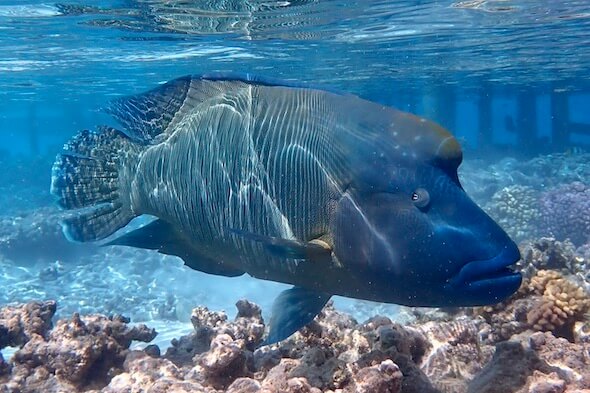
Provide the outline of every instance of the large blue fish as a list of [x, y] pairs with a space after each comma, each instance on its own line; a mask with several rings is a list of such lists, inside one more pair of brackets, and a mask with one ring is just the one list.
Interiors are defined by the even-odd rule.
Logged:
[[244, 75], [214, 74], [179, 78], [143, 94], [115, 101], [108, 110], [124, 127], [124, 131], [107, 127], [79, 133], [64, 148], [53, 166], [52, 191], [63, 208], [76, 209], [78, 213], [62, 222], [66, 236], [75, 241], [94, 241], [107, 237], [141, 214], [151, 214], [158, 219], [109, 243], [157, 250], [162, 253], [179, 256], [193, 269], [222, 276], [248, 275], [295, 285], [278, 296], [273, 305], [267, 344], [283, 340], [312, 320], [332, 295], [414, 306], [467, 306], [497, 303], [517, 291], [522, 277], [507, 267], [519, 260], [519, 250], [507, 234], [466, 195], [456, 173], [463, 157], [458, 142], [448, 131], [428, 120], [350, 95]]

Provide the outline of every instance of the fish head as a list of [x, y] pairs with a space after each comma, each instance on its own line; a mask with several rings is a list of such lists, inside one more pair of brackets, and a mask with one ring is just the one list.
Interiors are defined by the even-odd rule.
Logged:
[[516, 291], [521, 283], [522, 276], [509, 268], [520, 259], [519, 250], [503, 229], [480, 208], [464, 191], [457, 175], [457, 169], [461, 161], [461, 151], [457, 142], [448, 132], [443, 132], [438, 125], [430, 141], [430, 147], [405, 145], [404, 154], [395, 153], [400, 148], [397, 140], [392, 147], [385, 143], [373, 143], [357, 149], [358, 156], [350, 156], [354, 175], [338, 201], [333, 222], [334, 252], [338, 260], [358, 276], [366, 277], [374, 291], [383, 292], [374, 299], [414, 306], [470, 306], [492, 304], [502, 301]]

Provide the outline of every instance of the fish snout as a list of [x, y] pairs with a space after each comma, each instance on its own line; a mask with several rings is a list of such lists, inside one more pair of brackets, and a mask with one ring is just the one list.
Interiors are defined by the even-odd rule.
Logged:
[[516, 244], [512, 240], [508, 239], [501, 247], [495, 256], [490, 258], [470, 261], [463, 265], [460, 269], [449, 281], [447, 285], [448, 289], [455, 291], [462, 292], [466, 305], [476, 306], [481, 305], [494, 304], [503, 300], [517, 291], [521, 284], [522, 280], [522, 275], [514, 269], [514, 265], [520, 260], [520, 253]]
[[450, 281], [454, 285], [464, 285], [482, 280], [497, 278], [507, 275], [516, 274], [510, 267], [520, 260], [520, 253], [518, 248], [514, 242], [509, 241], [496, 256], [488, 259], [476, 260], [466, 263]]
[[454, 294], [457, 305], [470, 306], [477, 306], [498, 303], [514, 293], [520, 286], [522, 279], [521, 274], [515, 271], [514, 266], [520, 259], [520, 252], [517, 246], [505, 231], [490, 217], [474, 203], [468, 199], [464, 199], [463, 214], [438, 227], [438, 239], [457, 246], [448, 248], [450, 259], [455, 261], [454, 269], [450, 270], [444, 286], [449, 294]]

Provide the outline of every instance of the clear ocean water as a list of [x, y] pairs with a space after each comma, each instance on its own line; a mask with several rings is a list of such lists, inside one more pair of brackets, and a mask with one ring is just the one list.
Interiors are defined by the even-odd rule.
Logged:
[[[589, 204], [580, 203], [572, 226], [554, 221], [544, 213], [575, 182], [581, 191], [567, 200], [573, 204], [590, 185], [590, 7], [589, 1], [496, 0], [446, 1], [195, 0], [75, 1], [62, 2], [2, 0], [0, 4], [0, 284], [0, 305], [37, 299], [57, 299], [60, 317], [76, 312], [123, 313], [137, 322], [148, 321], [163, 333], [156, 339], [163, 343], [178, 331], [190, 330], [190, 309], [198, 304], [235, 313], [234, 303], [243, 296], [260, 304], [267, 313], [275, 296], [287, 286], [244, 277], [220, 278], [187, 269], [179, 259], [141, 250], [70, 243], [63, 238], [57, 224], [60, 215], [49, 192], [51, 165], [65, 142], [80, 129], [92, 129], [98, 124], [117, 124], [100, 110], [113, 98], [139, 93], [182, 75], [215, 72], [245, 72], [338, 89], [432, 119], [452, 131], [462, 143], [465, 161], [459, 173], [467, 191], [518, 241], [540, 236], [553, 236], [574, 241], [576, 248], [588, 247]], [[362, 320], [379, 313], [402, 318], [397, 306], [338, 298], [335, 305]]]

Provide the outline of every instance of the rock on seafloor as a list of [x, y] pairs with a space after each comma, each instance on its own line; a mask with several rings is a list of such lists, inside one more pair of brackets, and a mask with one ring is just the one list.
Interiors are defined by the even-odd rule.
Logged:
[[578, 324], [573, 342], [555, 336], [550, 332], [535, 331], [533, 326], [521, 329], [506, 341], [488, 333], [499, 328], [480, 315], [455, 316], [447, 321], [428, 321], [402, 326], [381, 315], [360, 324], [350, 316], [336, 311], [330, 303], [314, 321], [293, 336], [277, 345], [260, 347], [265, 330], [260, 307], [242, 299], [237, 304], [238, 312], [235, 320], [229, 320], [226, 314], [198, 306], [192, 313], [193, 332], [174, 341], [164, 355], [153, 344], [142, 351], [129, 349], [132, 341], [150, 342], [157, 333], [144, 325], [132, 326], [123, 316], [77, 315], [51, 323], [56, 307], [55, 302], [36, 302], [0, 308], [0, 349], [6, 346], [19, 346], [10, 360], [0, 358], [0, 392], [70, 392], [115, 393], [132, 392], [283, 393], [423, 393], [448, 392], [515, 393], [590, 392], [590, 337], [588, 324]]

